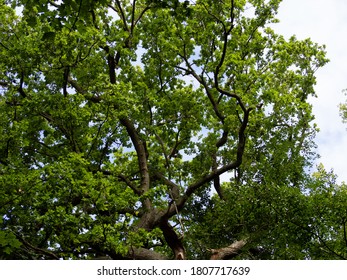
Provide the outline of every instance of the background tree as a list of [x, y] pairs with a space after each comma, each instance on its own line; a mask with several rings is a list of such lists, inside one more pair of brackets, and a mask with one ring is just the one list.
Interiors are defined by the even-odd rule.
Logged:
[[[323, 165], [319, 165], [317, 171], [303, 180], [301, 188], [288, 187], [276, 182], [246, 184], [240, 188], [230, 183], [226, 183], [225, 187], [227, 199], [223, 201], [214, 197], [200, 213], [200, 215], [194, 215], [188, 232], [190, 240], [195, 240], [197, 244], [190, 252], [193, 257], [206, 258], [214, 252], [217, 256], [229, 253], [228, 257], [232, 257], [240, 259], [347, 259], [346, 221], [347, 213], [346, 183], [336, 184], [336, 176], [331, 172], [324, 171]], [[231, 241], [242, 240], [246, 241], [242, 243], [234, 242], [244, 247], [241, 251], [228, 250]], [[211, 249], [215, 246], [225, 249], [221, 252]]]
[[[290, 200], [291, 195], [303, 197], [302, 186], [306, 179], [305, 170], [313, 158], [315, 128], [308, 96], [314, 95], [315, 71], [327, 62], [324, 49], [308, 39], [301, 41], [293, 37], [286, 40], [271, 29], [280, 1], [222, 1], [98, 0], [34, 1], [30, 0], [8, 1], [1, 0], [0, 13], [1, 117], [0, 154], [1, 189], [0, 206], [2, 218], [0, 241], [7, 246], [3, 252], [9, 258], [70, 258], [77, 259], [107, 257], [114, 259], [215, 258], [229, 258], [251, 250], [258, 250], [250, 240], [265, 241], [263, 258], [287, 258], [288, 254], [278, 253], [274, 246], [308, 241], [307, 236], [289, 236], [293, 231], [270, 207], [268, 200], [276, 197], [276, 208], [300, 214], [304, 209], [299, 202], [298, 213]], [[281, 233], [287, 229], [289, 239], [272, 241], [269, 223], [281, 223]], [[257, 238], [261, 231], [268, 231], [270, 235], [266, 241]], [[221, 175], [227, 175], [231, 183], [221, 184]], [[220, 198], [211, 197], [214, 189]], [[203, 221], [212, 221], [213, 228]], [[297, 254], [289, 257], [303, 257]]]
[[[347, 121], [347, 102], [339, 104], [340, 115], [341, 117], [343, 122], [346, 123]], [[342, 91], [345, 93], [346, 96], [347, 92], [346, 90]]]

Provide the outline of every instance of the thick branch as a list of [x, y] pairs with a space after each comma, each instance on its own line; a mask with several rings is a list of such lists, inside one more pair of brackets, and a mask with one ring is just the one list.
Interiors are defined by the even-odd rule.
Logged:
[[116, 61], [117, 58], [119, 60], [120, 57], [118, 52], [116, 55], [116, 57], [112, 55], [108, 46], [104, 47], [103, 48], [107, 54], [107, 62], [109, 70], [109, 77], [111, 85], [116, 83], [116, 73], [115, 71], [119, 61]]
[[141, 188], [143, 192], [145, 192], [149, 190], [149, 186], [150, 182], [147, 161], [147, 154], [144, 141], [141, 140], [133, 124], [128, 118], [124, 117], [123, 116], [120, 120], [121, 124], [126, 128], [128, 135], [129, 135], [134, 146], [137, 154], [139, 167], [140, 168], [141, 178]]
[[346, 221], [343, 221], [344, 236], [344, 240], [347, 248], [347, 234], [346, 225]]
[[167, 257], [161, 254], [151, 250], [143, 248], [131, 248], [127, 256], [132, 259], [139, 260], [167, 260]]
[[230, 246], [222, 248], [216, 249], [211, 249], [211, 252], [212, 254], [210, 259], [213, 260], [223, 260], [232, 258], [238, 255], [239, 254], [241, 249], [247, 244], [247, 240], [239, 240], [241, 241], [236, 241], [231, 244]]
[[111, 259], [118, 260], [127, 260], [131, 259], [136, 260], [165, 260], [168, 258], [167, 257], [159, 253], [149, 249], [143, 248], [130, 247], [127, 253], [124, 255], [117, 253], [107, 248], [102, 248], [99, 243], [94, 243], [94, 242], [91, 244], [87, 242], [88, 246], [89, 245], [96, 251], [101, 255], [105, 255], [103, 256], [105, 257], [109, 256]]
[[18, 90], [20, 94], [23, 98], [26, 98], [27, 96], [23, 89], [24, 79], [24, 74], [23, 72], [21, 73], [20, 84]]
[[[221, 187], [220, 182], [220, 177], [218, 176], [216, 176], [213, 180], [214, 187], [217, 193], [220, 198], [220, 199], [224, 200], [224, 198]], [[212, 161], [213, 161], [212, 166], [212, 170], [214, 173], [217, 169], [218, 168], [217, 163], [217, 157], [215, 153], [212, 157]]]
[[[220, 177], [218, 176], [214, 178], [214, 186], [217, 193], [221, 199], [224, 199], [220, 183]], [[221, 147], [227, 142], [227, 138], [229, 133], [227, 130], [224, 130], [221, 138], [217, 141], [216, 146], [217, 150]], [[217, 160], [217, 152], [215, 152], [212, 156], [212, 162], [213, 160], [212, 167], [212, 171], [216, 171], [218, 167]]]
[[161, 229], [164, 235], [164, 237], [169, 247], [170, 247], [174, 254], [174, 258], [177, 260], [184, 260], [186, 257], [185, 250], [183, 245], [182, 240], [177, 234], [173, 228], [167, 221], [163, 221], [160, 225], [160, 229]]
[[133, 0], [132, 8], [131, 21], [131, 27], [130, 31], [131, 29], [130, 33], [132, 34], [135, 26], [135, 12], [136, 4], [136, 0]]

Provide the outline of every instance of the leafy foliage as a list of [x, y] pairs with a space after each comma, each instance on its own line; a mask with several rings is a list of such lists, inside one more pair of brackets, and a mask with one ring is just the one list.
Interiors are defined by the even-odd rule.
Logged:
[[[309, 178], [305, 171], [312, 161], [316, 128], [312, 123], [314, 118], [307, 97], [314, 95], [315, 71], [327, 62], [324, 49], [308, 39], [301, 41], [293, 37], [288, 40], [274, 32], [268, 25], [274, 22], [280, 0], [262, 1], [159, 1], [155, 0], [115, 1], [60, 1], [2, 0], [0, 6], [0, 91], [0, 125], [3, 132], [0, 136], [0, 206], [2, 218], [0, 241], [6, 258], [49, 259], [92, 259], [102, 257], [117, 259], [208, 258], [212, 248], [222, 248], [238, 240], [247, 240], [247, 245], [232, 253], [240, 258], [330, 258], [332, 252], [341, 258], [345, 256], [342, 236], [346, 224], [343, 213], [344, 187], [338, 190], [338, 204], [333, 203], [316, 189], [327, 185], [328, 176], [321, 170], [317, 178]], [[316, 200], [324, 203], [326, 212], [318, 212]], [[221, 175], [228, 176], [228, 182], [221, 184]], [[324, 246], [330, 253], [321, 253], [322, 241]], [[335, 220], [327, 214], [333, 210]], [[329, 232], [333, 227], [337, 234]]]

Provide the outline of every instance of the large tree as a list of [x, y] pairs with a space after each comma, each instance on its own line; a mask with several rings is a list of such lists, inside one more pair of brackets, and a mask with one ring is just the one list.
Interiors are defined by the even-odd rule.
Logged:
[[[303, 185], [307, 179], [305, 172], [313, 157], [315, 127], [308, 97], [314, 95], [315, 71], [327, 62], [324, 48], [308, 40], [286, 39], [271, 30], [281, 0], [180, 1], [176, 0], [68, 0], [62, 1], [26, 0], [10, 1], [0, 0], [0, 124], [2, 131], [0, 138], [0, 209], [2, 215], [0, 241], [4, 247], [3, 254], [10, 258], [67, 258], [77, 259], [107, 257], [114, 259], [142, 259], [229, 258], [244, 252], [258, 256], [263, 241], [258, 232], [272, 233], [268, 224], [278, 222], [278, 212], [270, 210], [271, 201], [265, 190], [275, 198], [283, 194], [285, 200], [273, 200], [276, 209], [291, 208], [288, 198], [292, 192], [301, 197]], [[276, 246], [269, 235], [265, 247]], [[289, 232], [294, 232], [293, 223], [287, 223]], [[298, 244], [308, 241], [304, 235]]]

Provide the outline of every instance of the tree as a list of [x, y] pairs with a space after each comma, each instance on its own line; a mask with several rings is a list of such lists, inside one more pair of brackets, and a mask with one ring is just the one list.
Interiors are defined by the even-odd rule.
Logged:
[[[347, 104], [346, 102], [344, 103], [339, 104], [340, 114], [341, 117], [343, 122], [346, 123], [347, 121]], [[346, 90], [342, 91], [346, 94], [347, 92]]]
[[[327, 62], [324, 49], [308, 39], [301, 41], [293, 37], [287, 40], [273, 31], [268, 25], [275, 23], [280, 0], [183, 1], [148, 0], [120, 1], [97, 0], [35, 1], [30, 0], [2, 1], [0, 10], [0, 46], [1, 126], [2, 130], [0, 151], [2, 236], [8, 258], [77, 259], [107, 257], [114, 259], [142, 259], [229, 258], [252, 250], [250, 240], [256, 240], [256, 231], [243, 228], [234, 234], [224, 227], [223, 243], [217, 239], [223, 229], [222, 221], [227, 214], [232, 227], [237, 227], [237, 215], [242, 210], [228, 206], [235, 201], [251, 199], [251, 186], [272, 186], [271, 196], [293, 192], [297, 194], [306, 179], [305, 170], [313, 158], [315, 128], [308, 96], [314, 95], [315, 71]], [[258, 205], [253, 204], [249, 215], [259, 216], [268, 207], [263, 196]], [[216, 234], [201, 249], [198, 232]], [[245, 216], [248, 228], [261, 228], [265, 218], [254, 225], [255, 220]], [[229, 183], [221, 183], [221, 176], [228, 176]], [[203, 222], [214, 220], [215, 229]], [[276, 217], [268, 210], [269, 220]]]
[[299, 188], [288, 187], [278, 182], [256, 182], [238, 187], [229, 183], [224, 186], [229, 196], [225, 201], [219, 200], [214, 197], [205, 208], [199, 217], [194, 216], [194, 220], [188, 233], [190, 240], [198, 240], [200, 246], [194, 246], [189, 254], [207, 258], [214, 252], [218, 255], [226, 251], [217, 252], [208, 249], [214, 246], [227, 249], [230, 242], [238, 240], [244, 241], [242, 250], [236, 253], [232, 251], [230, 257], [241, 259], [335, 259], [347, 259], [347, 240], [346, 236], [347, 208], [346, 183], [336, 184], [336, 176], [332, 171], [326, 172], [321, 163], [312, 175], [308, 175]]

